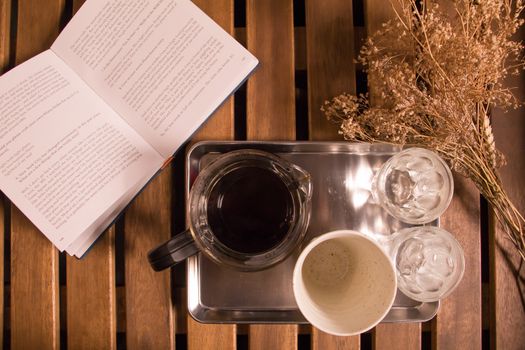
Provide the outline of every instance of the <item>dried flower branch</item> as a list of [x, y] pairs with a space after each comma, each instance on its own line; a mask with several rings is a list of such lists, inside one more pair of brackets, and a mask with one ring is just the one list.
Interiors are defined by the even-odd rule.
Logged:
[[504, 156], [496, 149], [489, 118], [490, 109], [497, 107], [506, 110], [519, 107], [520, 103], [509, 88], [503, 85], [504, 78], [519, 73], [524, 66], [521, 43], [511, 39], [523, 22], [519, 15], [524, 7], [522, 0], [454, 0], [449, 8], [443, 9], [434, 1], [425, 1], [420, 9], [418, 0], [397, 0], [396, 19], [386, 23], [383, 28], [369, 38], [361, 50], [359, 60], [366, 69], [372, 84], [370, 96], [355, 96], [343, 94], [329, 101], [321, 108], [329, 119], [340, 123], [340, 131], [347, 140], [417, 145], [436, 151], [447, 160], [452, 169], [471, 179], [493, 207], [497, 218], [522, 257], [525, 261], [524, 218], [512, 203], [503, 188], [497, 169], [505, 163]]

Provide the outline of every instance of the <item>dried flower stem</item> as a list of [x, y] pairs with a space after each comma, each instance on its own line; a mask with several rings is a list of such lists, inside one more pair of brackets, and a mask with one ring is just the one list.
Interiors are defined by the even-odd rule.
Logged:
[[497, 169], [505, 163], [504, 156], [496, 148], [489, 117], [490, 110], [495, 106], [506, 110], [520, 105], [510, 89], [502, 85], [504, 78], [523, 69], [522, 44], [511, 39], [523, 22], [519, 16], [524, 6], [522, 0], [456, 0], [452, 2], [453, 11], [443, 11], [435, 1], [426, 1], [422, 9], [418, 9], [416, 0], [397, 0], [399, 6], [393, 6], [397, 19], [385, 24], [382, 29], [369, 38], [361, 50], [359, 59], [369, 74], [369, 80], [373, 82], [373, 103], [365, 96], [339, 95], [321, 107], [328, 118], [341, 124], [341, 132], [345, 138], [353, 141], [384, 142], [405, 145], [417, 145], [436, 151], [459, 173], [471, 179], [493, 207], [496, 217], [525, 262], [525, 220], [513, 204], [504, 190]]

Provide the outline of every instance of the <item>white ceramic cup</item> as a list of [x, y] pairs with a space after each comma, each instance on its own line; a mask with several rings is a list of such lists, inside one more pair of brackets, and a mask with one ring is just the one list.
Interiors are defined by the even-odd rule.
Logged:
[[358, 232], [349, 230], [341, 230], [327, 233], [312, 240], [301, 253], [295, 265], [293, 276], [293, 292], [300, 311], [311, 324], [324, 332], [335, 335], [344, 336], [360, 334], [372, 328], [382, 320], [390, 309], [395, 298], [397, 287], [396, 273], [393, 264], [388, 256], [375, 241]]

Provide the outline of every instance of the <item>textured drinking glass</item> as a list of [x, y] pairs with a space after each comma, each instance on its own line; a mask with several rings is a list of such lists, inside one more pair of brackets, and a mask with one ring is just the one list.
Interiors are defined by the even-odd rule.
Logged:
[[444, 161], [434, 152], [420, 148], [410, 148], [398, 153], [385, 162], [374, 177], [372, 185], [372, 194], [375, 200], [390, 214], [401, 221], [412, 224], [422, 224], [430, 222], [439, 217], [446, 209], [450, 203], [453, 193], [453, 178], [450, 170]]
[[419, 226], [400, 230], [393, 235], [390, 240], [390, 252], [396, 269], [398, 289], [411, 298], [418, 301], [427, 302], [437, 301], [449, 295], [458, 285], [464, 273], [465, 265], [463, 250], [455, 238], [448, 232], [440, 228], [432, 226]]

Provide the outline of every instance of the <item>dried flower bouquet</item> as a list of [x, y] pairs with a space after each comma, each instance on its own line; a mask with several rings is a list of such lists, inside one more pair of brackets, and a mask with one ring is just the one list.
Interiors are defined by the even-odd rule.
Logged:
[[520, 104], [510, 89], [503, 85], [504, 78], [511, 74], [518, 74], [523, 67], [522, 44], [512, 38], [524, 21], [519, 17], [524, 6], [521, 0], [458, 0], [446, 2], [407, 0], [391, 0], [397, 18], [384, 24], [382, 29], [368, 38], [360, 53], [359, 60], [367, 71], [372, 88], [368, 96], [340, 95], [325, 103], [322, 109], [328, 118], [341, 124], [340, 131], [347, 140], [418, 145], [435, 151], [447, 160], [452, 169], [472, 180], [494, 209], [496, 217], [525, 261], [524, 218], [510, 200], [503, 188], [497, 169], [505, 163], [504, 156], [496, 149], [489, 119], [490, 110], [495, 107], [504, 109], [517, 108]]

